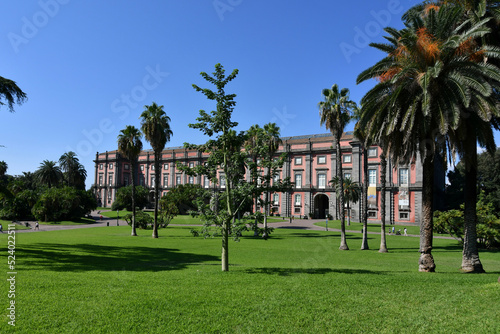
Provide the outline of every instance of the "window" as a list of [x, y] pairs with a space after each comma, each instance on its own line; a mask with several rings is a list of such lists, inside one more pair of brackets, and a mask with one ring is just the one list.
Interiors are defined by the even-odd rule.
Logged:
[[221, 175], [220, 178], [220, 180], [221, 188], [225, 188], [226, 186], [226, 180], [225, 175]]
[[343, 155], [343, 162], [346, 163], [351, 163], [352, 161], [352, 155], [348, 154], [349, 155]]
[[295, 187], [297, 188], [301, 188], [302, 186], [302, 175], [300, 174], [296, 174], [295, 177]]
[[151, 170], [155, 170], [155, 165], [151, 165]]
[[375, 147], [371, 148], [369, 148], [368, 151], [368, 157], [377, 157], [377, 148]]
[[168, 187], [168, 180], [169, 176], [168, 174], [164, 174], [163, 179], [163, 185], [164, 187]]
[[139, 184], [142, 186], [146, 185], [145, 184], [145, 179], [144, 175], [140, 175], [139, 178]]
[[318, 156], [318, 164], [326, 164], [326, 156]]
[[295, 165], [302, 165], [302, 157], [295, 157]]
[[194, 168], [194, 162], [190, 162], [189, 165], [190, 168]]
[[189, 176], [188, 182], [190, 183], [188, 184], [194, 184], [194, 177], [193, 176]]
[[102, 170], [103, 168], [103, 164], [99, 164], [99, 169]]
[[113, 169], [113, 165], [111, 162], [109, 165], [109, 169]]
[[204, 188], [209, 188], [210, 184], [209, 178], [206, 176], [204, 176]]
[[144, 171], [144, 165], [140, 165], [140, 170], [143, 171]]
[[108, 185], [112, 185], [113, 181], [112, 183], [113, 179], [113, 175], [109, 175], [109, 181]]
[[400, 168], [399, 171], [399, 183], [401, 186], [404, 185], [408, 186], [408, 168]]
[[370, 169], [369, 171], [368, 169], [369, 176], [368, 174], [369, 182], [369, 186], [376, 186], [377, 182], [376, 181], [376, 177], [377, 171], [374, 169]]
[[297, 207], [294, 209], [294, 213], [299, 214], [301, 213], [301, 208], [299, 207]]
[[102, 186], [103, 184], [103, 175], [101, 174], [99, 174], [99, 186]]
[[126, 175], [124, 177], [124, 186], [128, 186], [129, 182], [129, 177], [130, 176]]
[[150, 186], [152, 187], [156, 187], [155, 181], [155, 177], [153, 175], [150, 180], [151, 180]]
[[278, 183], [280, 179], [280, 177], [279, 173], [275, 175], [274, 175], [273, 179], [273, 183], [275, 184], [279, 184]]
[[409, 218], [409, 213], [407, 212], [400, 212], [399, 215], [400, 220], [408, 220]]
[[276, 206], [280, 205], [279, 204], [279, 194], [275, 193], [273, 196], [273, 204]]
[[297, 206], [301, 206], [301, 196], [300, 194], [296, 194], [295, 197], [294, 205]]
[[180, 185], [181, 183], [181, 175], [176, 175], [176, 185]]
[[351, 173], [344, 173], [344, 179], [351, 179]]
[[124, 168], [125, 170], [129, 170], [130, 169], [130, 165], [128, 164], [124, 164]]
[[368, 211], [368, 218], [377, 218], [377, 211]]
[[318, 188], [323, 189], [325, 189], [326, 185], [326, 174], [318, 174]]
[[167, 163], [168, 164], [164, 164], [164, 170], [168, 170], [169, 168], [169, 164]]

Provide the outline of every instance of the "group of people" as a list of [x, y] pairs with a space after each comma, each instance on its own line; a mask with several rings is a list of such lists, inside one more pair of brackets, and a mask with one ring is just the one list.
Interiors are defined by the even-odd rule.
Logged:
[[[392, 228], [389, 229], [389, 234], [401, 235], [401, 229], [398, 229], [398, 231], [395, 231], [395, 227], [393, 225]], [[407, 232], [407, 228], [405, 226], [404, 231], [404, 236], [408, 236]]]
[[[38, 221], [35, 222], [35, 226], [34, 230], [39, 230], [39, 225]], [[0, 233], [3, 233], [3, 226], [4, 225], [0, 224]], [[30, 227], [32, 226], [28, 223], [26, 223], [26, 227]], [[12, 223], [14, 224], [15, 222], [13, 221]]]

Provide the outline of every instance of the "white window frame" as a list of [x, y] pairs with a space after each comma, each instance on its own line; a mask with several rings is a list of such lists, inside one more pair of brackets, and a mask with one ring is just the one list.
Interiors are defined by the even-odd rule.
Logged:
[[326, 173], [318, 173], [317, 178], [318, 176], [318, 188], [321, 189], [325, 189], [326, 187]]
[[368, 172], [369, 186], [373, 186], [372, 187], [377, 185], [377, 170], [375, 169], [369, 169]]
[[169, 164], [167, 163], [165, 164], [164, 165], [164, 170], [168, 170], [169, 168]]
[[294, 206], [300, 206], [302, 205], [302, 201], [301, 194], [295, 194], [294, 199]]
[[[398, 175], [398, 179], [400, 187], [401, 186], [408, 186], [409, 184], [409, 168], [399, 168]], [[405, 175], [406, 181], [407, 182], [401, 182], [402, 180], [402, 172], [405, 171], [406, 173], [406, 177]]]
[[377, 147], [369, 147], [367, 151], [368, 157], [377, 157], [378, 155], [378, 151]]
[[295, 157], [295, 165], [302, 165], [302, 157]]
[[194, 184], [194, 177], [193, 176], [189, 176], [188, 181], [189, 184]]
[[[298, 188], [302, 188], [302, 175], [301, 173], [297, 173], [297, 175], [296, 173], [294, 177], [295, 183], [295, 187]], [[301, 182], [298, 182], [299, 181]]]
[[220, 177], [220, 187], [222, 188], [226, 188], [226, 178], [224, 174], [221, 174]]
[[179, 185], [183, 184], [182, 183], [182, 176], [179, 174], [177, 174], [176, 177], [176, 186]]
[[326, 164], [326, 156], [322, 155], [323, 156], [318, 156], [318, 164]]
[[[409, 220], [410, 218], [409, 212], [405, 211], [407, 212], [402, 211], [404, 212], [399, 212], [399, 220]], [[403, 215], [406, 215], [406, 217], [403, 217]]]
[[347, 178], [352, 180], [352, 173], [350, 172], [345, 172], [344, 175], [344, 179], [348, 179]]
[[209, 188], [210, 186], [210, 181], [208, 176], [204, 176], [204, 188]]
[[169, 174], [164, 174], [163, 177], [163, 185], [164, 187], [168, 187], [168, 184]]
[[277, 193], [273, 194], [273, 202], [274, 206], [278, 206], [279, 204], [279, 195], [280, 194]]
[[352, 163], [352, 155], [350, 154], [345, 154], [347, 155], [343, 155], [343, 162], [346, 163]]

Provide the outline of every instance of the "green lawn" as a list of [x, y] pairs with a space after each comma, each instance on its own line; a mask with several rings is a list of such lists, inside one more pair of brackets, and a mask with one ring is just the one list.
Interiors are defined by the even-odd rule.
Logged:
[[[499, 251], [481, 252], [480, 256], [487, 273], [478, 275], [460, 274], [461, 248], [454, 240], [435, 239], [433, 252], [437, 266], [437, 273], [417, 273], [419, 238], [388, 236], [389, 254], [378, 254], [379, 236], [369, 235], [370, 250], [361, 251], [361, 234], [347, 234], [350, 251], [339, 251], [339, 232], [276, 229], [269, 240], [253, 239], [250, 231], [238, 242], [230, 242], [230, 272], [220, 272], [220, 239], [193, 238], [188, 227], [170, 227], [159, 231], [160, 239], [152, 239], [150, 230], [138, 230], [139, 237], [131, 237], [129, 226], [112, 227], [16, 234], [16, 333], [373, 333], [500, 333], [500, 285], [497, 281], [500, 274], [500, 256]], [[2, 269], [7, 277], [7, 235], [0, 235]], [[0, 296], [3, 315], [7, 314], [9, 284], [3, 279]], [[0, 333], [14, 333], [4, 316], [0, 326]]]
[[[0, 223], [3, 227], [3, 230], [4, 232], [8, 230], [8, 225], [13, 223], [11, 222], [13, 221], [1, 220], [0, 219]], [[17, 230], [21, 230], [30, 229], [27, 227], [19, 224], [15, 224], [15, 229]]]

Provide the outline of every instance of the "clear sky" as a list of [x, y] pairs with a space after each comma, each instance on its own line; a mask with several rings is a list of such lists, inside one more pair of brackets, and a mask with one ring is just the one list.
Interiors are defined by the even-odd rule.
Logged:
[[[0, 6], [0, 75], [15, 81], [28, 94], [28, 101], [11, 114], [4, 105], [0, 110], [0, 149], [0, 158], [9, 165], [8, 174], [17, 175], [25, 171], [35, 171], [43, 160], [57, 160], [65, 152], [74, 150], [88, 171], [87, 188], [93, 183], [95, 153], [116, 150], [118, 132], [129, 124], [140, 128], [139, 116], [146, 105], [154, 101], [161, 105], [171, 119], [172, 139], [166, 146], [180, 146], [185, 142], [201, 144], [207, 140], [199, 131], [188, 128], [188, 124], [195, 122], [200, 109], [212, 111], [215, 106], [192, 88], [193, 83], [203, 87], [210, 87], [198, 74], [203, 71], [212, 74], [215, 63], [221, 63], [228, 72], [239, 68], [239, 76], [227, 86], [227, 92], [237, 94], [234, 120], [239, 122], [239, 130], [246, 130], [253, 124], [277, 123], [283, 136], [305, 135], [327, 132], [319, 124], [317, 103], [322, 100], [321, 90], [335, 84], [351, 89], [351, 98], [357, 102], [376, 82], [355, 83], [357, 75], [383, 57], [382, 53], [368, 46], [368, 42], [383, 42], [384, 26], [402, 28], [401, 15], [419, 0], [338, 1], [314, 0], [309, 1], [217, 0], [82, 1], [74, 0], [4, 0]], [[500, 135], [496, 132], [496, 141], [500, 144]], [[151, 148], [144, 139], [145, 148]]]

